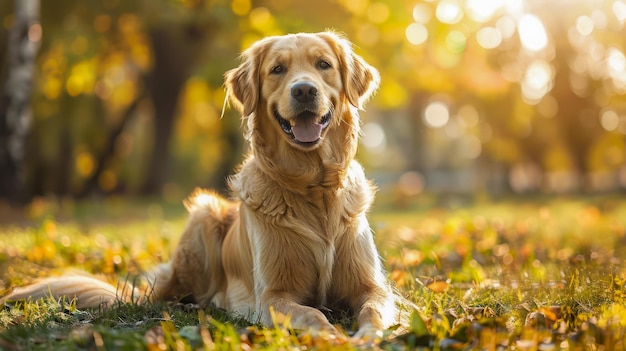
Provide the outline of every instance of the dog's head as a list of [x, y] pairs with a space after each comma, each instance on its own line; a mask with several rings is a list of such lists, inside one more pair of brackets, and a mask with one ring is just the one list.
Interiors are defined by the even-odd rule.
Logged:
[[263, 119], [255, 122], [273, 124], [274, 129], [292, 146], [303, 151], [313, 150], [322, 143], [328, 131], [339, 124], [350, 105], [360, 109], [365, 101], [378, 86], [379, 80], [378, 72], [360, 57], [353, 53], [351, 45], [348, 41], [331, 32], [324, 32], [313, 34], [303, 33], [269, 37], [255, 43], [242, 54], [242, 62], [240, 66], [226, 73], [226, 87], [232, 102], [244, 117]]

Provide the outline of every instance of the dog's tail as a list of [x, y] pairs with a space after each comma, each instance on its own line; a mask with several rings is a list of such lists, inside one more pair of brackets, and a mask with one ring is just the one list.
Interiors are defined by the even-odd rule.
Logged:
[[141, 300], [142, 298], [130, 283], [124, 283], [116, 287], [93, 276], [77, 274], [72, 274], [63, 276], [44, 278], [24, 287], [16, 288], [6, 296], [0, 299], [0, 305], [11, 301], [30, 300], [36, 300], [48, 298], [53, 298], [58, 301], [66, 298], [68, 302], [75, 301], [77, 309], [91, 308], [101, 306], [105, 308], [111, 307], [118, 301], [130, 301], [134, 299]]
[[[103, 281], [94, 276], [76, 273], [62, 276], [43, 279], [21, 288], [17, 288], [0, 300], [0, 304], [11, 301], [47, 298], [76, 300], [76, 308], [111, 307], [117, 302], [143, 302], [149, 300], [173, 300], [192, 295], [201, 303], [208, 303], [219, 288], [225, 284], [225, 278], [221, 264], [221, 244], [228, 230], [236, 219], [237, 213], [237, 204], [229, 201], [210, 191], [197, 189], [184, 203], [190, 213], [188, 223], [173, 261], [159, 265], [141, 278], [149, 286], [145, 289], [137, 289], [128, 281], [122, 281], [117, 287]], [[188, 279], [183, 281], [179, 280], [181, 274]]]

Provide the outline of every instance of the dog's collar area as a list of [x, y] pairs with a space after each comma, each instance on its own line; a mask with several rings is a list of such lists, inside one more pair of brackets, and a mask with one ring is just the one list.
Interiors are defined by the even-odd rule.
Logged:
[[[292, 121], [286, 119], [281, 116], [277, 109], [274, 109], [274, 115], [284, 133], [290, 137], [292, 141], [302, 146], [308, 147], [316, 145], [322, 138], [321, 135], [329, 126], [332, 118], [333, 110], [332, 108], [318, 120], [312, 121], [310, 120], [317, 117], [312, 112], [308, 111], [303, 112], [296, 116], [294, 120]], [[307, 125], [304, 132], [294, 133], [294, 126], [298, 125], [298, 123]]]

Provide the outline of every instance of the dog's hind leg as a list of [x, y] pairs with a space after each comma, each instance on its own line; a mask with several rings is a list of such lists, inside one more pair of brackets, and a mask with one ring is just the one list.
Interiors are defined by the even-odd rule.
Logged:
[[153, 287], [152, 299], [161, 300], [174, 300], [183, 298], [191, 295], [194, 301], [202, 306], [207, 306], [221, 289], [225, 289], [226, 283], [224, 270], [222, 265], [221, 248], [225, 236], [236, 217], [238, 204], [229, 201], [212, 192], [197, 190], [184, 202], [190, 214], [186, 227], [171, 261], [158, 267], [149, 278]]
[[113, 306], [116, 301], [130, 301], [135, 291], [130, 285], [124, 284], [118, 287], [109, 284], [93, 276], [77, 274], [64, 275], [66, 276], [52, 277], [39, 280], [27, 286], [23, 287], [17, 288], [4, 297], [0, 299], [0, 305], [11, 301], [28, 300], [32, 301], [49, 298], [53, 298], [58, 301], [65, 298], [68, 302], [75, 301], [76, 307], [80, 309], [98, 307], [98, 306], [109, 307]]

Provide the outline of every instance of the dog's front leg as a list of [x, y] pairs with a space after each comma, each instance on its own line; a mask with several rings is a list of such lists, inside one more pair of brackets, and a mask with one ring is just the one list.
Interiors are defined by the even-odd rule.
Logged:
[[353, 311], [355, 312], [359, 327], [355, 338], [376, 338], [382, 336], [383, 331], [391, 326], [397, 317], [397, 311], [394, 294], [388, 283], [373, 241], [373, 237], [366, 220], [361, 220], [359, 234], [346, 237], [355, 241], [346, 240], [339, 245], [337, 254], [338, 260], [336, 264], [337, 270], [336, 284], [344, 289], [341, 294], [346, 296]]
[[377, 287], [363, 294], [361, 307], [358, 311], [357, 319], [360, 327], [354, 337], [357, 339], [366, 338], [364, 339], [377, 338], [382, 336], [384, 329], [390, 326], [390, 322], [396, 313], [396, 307], [391, 293], [383, 288]]
[[[315, 333], [326, 333], [337, 336], [339, 333], [335, 327], [331, 324], [323, 313], [317, 309], [297, 303], [296, 297], [291, 294], [284, 292], [280, 292], [266, 291], [261, 295], [258, 310], [262, 311], [261, 320], [263, 324], [269, 326], [283, 322], [279, 319], [287, 318], [289, 321], [289, 325], [295, 329], [306, 330]], [[270, 312], [271, 307], [279, 320], [273, 320], [273, 316]]]

